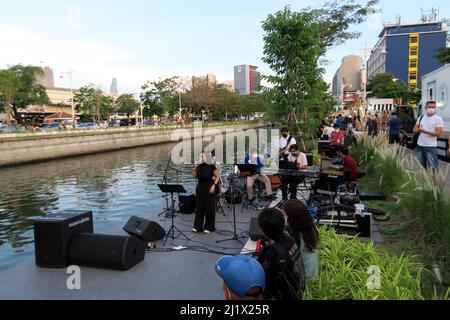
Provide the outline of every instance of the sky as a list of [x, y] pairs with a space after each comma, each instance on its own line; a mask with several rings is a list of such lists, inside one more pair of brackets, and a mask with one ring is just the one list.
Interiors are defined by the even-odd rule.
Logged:
[[[263, 31], [261, 25], [268, 15], [291, 5], [292, 10], [321, 5], [325, 1], [293, 0], [108, 0], [91, 1], [85, 0], [15, 0], [0, 0], [0, 68], [19, 63], [50, 67], [54, 70], [56, 87], [70, 87], [68, 76], [60, 78], [61, 72], [73, 70], [73, 82], [75, 88], [91, 84], [108, 92], [113, 77], [118, 78], [119, 92], [137, 94], [145, 82], [157, 80], [162, 77], [215, 74], [219, 82], [233, 79], [233, 66], [240, 64], [255, 64], [263, 74], [271, 74], [270, 68], [262, 62], [263, 52]], [[353, 28], [363, 33], [359, 39], [350, 41], [328, 52], [325, 79], [330, 82], [343, 57], [350, 54], [365, 56], [362, 48], [374, 46], [384, 23], [395, 21], [396, 14], [401, 14], [403, 21], [416, 22], [421, 18], [421, 8], [428, 11], [433, 7], [439, 8], [441, 17], [450, 17], [450, 2], [442, 0], [381, 0], [379, 6], [382, 12], [373, 16], [367, 22]]]

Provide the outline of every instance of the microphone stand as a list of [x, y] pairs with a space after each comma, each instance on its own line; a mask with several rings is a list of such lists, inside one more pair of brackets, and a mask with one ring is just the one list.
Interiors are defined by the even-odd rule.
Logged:
[[[242, 241], [238, 240], [246, 237], [244, 236], [238, 236], [237, 234], [236, 221], [236, 215], [234, 199], [234, 185], [235, 181], [233, 176], [234, 172], [232, 175], [232, 180], [230, 181], [231, 195], [231, 202], [233, 214], [233, 224], [234, 230], [233, 237], [228, 239], [220, 240], [216, 241], [216, 243], [219, 243], [234, 240], [234, 241], [238, 241], [240, 244], [245, 245]], [[236, 166], [236, 165], [237, 164], [233, 165]], [[234, 169], [236, 168], [234, 167], [233, 167]]]
[[[166, 165], [165, 171], [163, 179], [163, 183], [167, 185], [167, 177], [168, 171], [170, 164], [171, 159], [171, 155], [170, 155]], [[169, 209], [169, 202], [168, 198], [169, 196], [167, 192], [165, 197], [166, 201], [166, 208], [162, 212], [157, 215], [160, 216], [165, 213], [167, 213], [166, 214], [172, 211], [170, 207]], [[166, 217], [168, 217], [167, 214]]]

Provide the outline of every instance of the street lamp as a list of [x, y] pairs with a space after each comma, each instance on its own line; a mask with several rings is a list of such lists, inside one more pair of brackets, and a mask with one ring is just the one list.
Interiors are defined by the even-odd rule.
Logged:
[[364, 59], [364, 64], [362, 68], [363, 74], [363, 104], [365, 108], [366, 111], [368, 106], [367, 96], [367, 92], [368, 72], [368, 61], [369, 57], [368, 56], [368, 51], [373, 52], [374, 50], [381, 49], [381, 55], [386, 55], [388, 54], [387, 47], [386, 45], [381, 45], [377, 47], [373, 48], [371, 48], [367, 47], [367, 43], [366, 42], [365, 47], [365, 48], [359, 50], [363, 50], [365, 54]]
[[62, 75], [67, 74], [69, 77], [70, 82], [71, 100], [72, 119], [73, 120], [75, 120], [75, 108], [74, 104], [73, 85], [73, 74], [76, 72], [71, 69], [70, 70], [65, 72], [61, 72], [60, 76], [63, 80], [64, 76]]

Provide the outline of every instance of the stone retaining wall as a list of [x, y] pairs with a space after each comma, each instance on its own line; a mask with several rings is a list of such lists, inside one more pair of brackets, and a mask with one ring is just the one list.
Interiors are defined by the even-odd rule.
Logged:
[[[164, 143], [171, 143], [171, 135], [175, 129], [133, 128], [120, 128], [116, 129], [89, 131], [56, 132], [42, 133], [30, 135], [5, 135], [0, 137], [0, 167], [9, 166], [27, 163], [96, 153]], [[204, 132], [210, 129], [217, 129], [225, 133], [226, 129], [234, 128], [243, 130], [248, 129], [260, 128], [264, 125], [252, 123], [254, 124], [229, 126], [205, 127]], [[190, 126], [187, 130], [194, 136], [194, 129]]]

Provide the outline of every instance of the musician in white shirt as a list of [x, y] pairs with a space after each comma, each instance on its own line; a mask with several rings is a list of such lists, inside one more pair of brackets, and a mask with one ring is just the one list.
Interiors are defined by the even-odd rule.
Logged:
[[279, 142], [279, 148], [280, 160], [285, 161], [287, 161], [287, 157], [289, 156], [289, 151], [290, 147], [297, 144], [295, 138], [290, 135], [289, 130], [288, 128], [282, 128], [281, 131], [281, 135], [282, 135]]
[[282, 185], [282, 192], [283, 200], [288, 200], [288, 190], [290, 195], [290, 199], [297, 199], [297, 191], [298, 187], [306, 178], [298, 175], [294, 175], [295, 171], [307, 170], [308, 166], [308, 163], [306, 154], [300, 151], [298, 145], [293, 145], [289, 149], [290, 153], [288, 157], [288, 169], [293, 170], [291, 175], [286, 175], [282, 177], [283, 182]]

